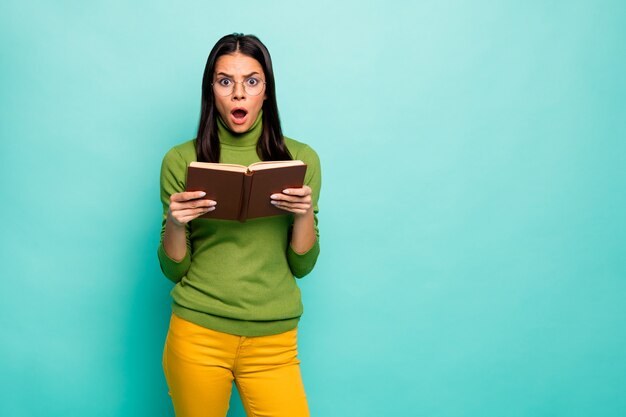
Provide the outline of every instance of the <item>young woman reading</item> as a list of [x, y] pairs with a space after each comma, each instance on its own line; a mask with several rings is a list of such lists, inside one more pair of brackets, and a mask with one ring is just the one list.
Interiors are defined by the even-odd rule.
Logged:
[[[225, 417], [234, 380], [248, 416], [273, 416], [296, 417], [309, 415], [297, 354], [297, 325], [303, 309], [296, 279], [305, 276], [313, 269], [319, 254], [319, 231], [317, 225], [317, 205], [321, 184], [320, 162], [316, 152], [308, 145], [283, 136], [278, 112], [273, 71], [269, 52], [256, 36], [235, 34], [222, 37], [210, 51], [203, 78], [200, 122], [196, 138], [173, 147], [164, 157], [161, 172], [161, 198], [164, 212], [158, 256], [163, 273], [176, 284], [172, 291], [172, 314], [163, 354], [163, 368], [177, 417]], [[308, 166], [302, 188], [288, 188], [267, 197], [271, 203], [283, 210], [285, 214], [240, 222], [197, 217], [216, 209], [220, 202], [206, 199], [204, 192], [185, 192], [186, 169], [191, 161], [229, 163], [245, 165], [260, 161], [301, 160]]]

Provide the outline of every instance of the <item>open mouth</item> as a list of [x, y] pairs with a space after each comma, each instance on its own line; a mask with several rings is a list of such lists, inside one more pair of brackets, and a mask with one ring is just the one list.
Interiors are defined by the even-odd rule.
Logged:
[[248, 111], [242, 108], [238, 108], [231, 111], [231, 115], [233, 119], [234, 122], [239, 124], [243, 123], [246, 119], [246, 118]]

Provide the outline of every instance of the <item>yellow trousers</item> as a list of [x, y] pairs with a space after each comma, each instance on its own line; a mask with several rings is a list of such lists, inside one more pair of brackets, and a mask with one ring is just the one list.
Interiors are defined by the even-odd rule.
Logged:
[[172, 314], [163, 354], [163, 369], [177, 417], [225, 417], [228, 409], [233, 379], [237, 387], [248, 417], [299, 417], [309, 416], [308, 405], [302, 381], [297, 353], [297, 328], [281, 334], [256, 337], [237, 336], [208, 329], [185, 320]]

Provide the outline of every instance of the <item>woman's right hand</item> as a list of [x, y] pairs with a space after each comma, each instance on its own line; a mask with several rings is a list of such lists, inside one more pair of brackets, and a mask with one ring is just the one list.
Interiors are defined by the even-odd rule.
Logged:
[[200, 199], [206, 195], [206, 193], [201, 191], [196, 191], [192, 192], [184, 192], [172, 194], [170, 197], [170, 204], [168, 214], [168, 219], [175, 225], [181, 227], [188, 223], [190, 221], [202, 215], [215, 209], [216, 201], [205, 199]]

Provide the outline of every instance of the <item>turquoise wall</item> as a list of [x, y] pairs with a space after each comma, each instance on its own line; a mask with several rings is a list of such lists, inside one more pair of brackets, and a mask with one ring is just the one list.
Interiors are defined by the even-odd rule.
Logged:
[[[209, 50], [222, 35], [236, 31], [257, 34], [272, 52], [278, 85], [278, 101], [285, 133], [314, 147], [322, 159], [324, 182], [320, 204], [321, 256], [314, 272], [300, 282], [306, 310], [300, 325], [300, 360], [311, 408], [314, 416], [549, 417], [626, 416], [626, 68], [626, 3], [619, 1], [321, 1], [312, 2], [8, 1], [0, 5], [0, 155], [2, 290], [0, 294], [0, 415], [14, 417], [173, 416], [161, 367], [161, 355], [168, 324], [171, 283], [160, 273], [156, 255], [160, 224], [159, 169], [162, 156], [171, 146], [194, 137], [199, 111], [201, 77]], [[238, 397], [234, 395], [229, 417], [244, 416]]]

